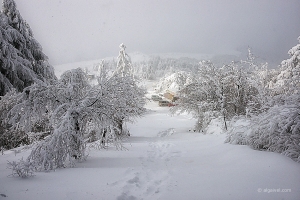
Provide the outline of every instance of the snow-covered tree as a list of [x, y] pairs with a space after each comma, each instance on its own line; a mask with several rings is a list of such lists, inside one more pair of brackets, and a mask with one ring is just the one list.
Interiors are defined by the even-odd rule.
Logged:
[[256, 105], [257, 109], [260, 106], [258, 100], [257, 96], [258, 94], [258, 90], [257, 86], [261, 84], [254, 84], [261, 79], [255, 79], [254, 73], [253, 69], [245, 67], [240, 63], [236, 63], [232, 62], [231, 64], [223, 66], [221, 69], [222, 73], [222, 84], [224, 88], [224, 92], [226, 100], [225, 108], [227, 113], [230, 118], [237, 115], [244, 115], [248, 112], [250, 105]]
[[[139, 97], [144, 96], [145, 92], [144, 90], [138, 87], [136, 82], [134, 79], [131, 60], [129, 56], [125, 51], [126, 47], [123, 43], [120, 46], [119, 56], [118, 57], [117, 68], [112, 77], [111, 81], [117, 83], [114, 87], [119, 92], [115, 94], [119, 95], [119, 96], [111, 98], [117, 100], [116, 104], [120, 104], [119, 110], [123, 113], [136, 114], [140, 114], [144, 112], [142, 108], [144, 103], [144, 101]], [[115, 120], [118, 125], [119, 132], [123, 132], [123, 123], [127, 120], [127, 116], [115, 116]]]
[[115, 72], [115, 74], [118, 74], [122, 76], [133, 76], [133, 71], [130, 57], [129, 56], [125, 51], [126, 47], [123, 43], [119, 46], [120, 48], [119, 54], [118, 57], [117, 68]]
[[187, 85], [181, 90], [179, 92], [179, 105], [173, 108], [173, 112], [179, 111], [187, 111], [193, 113], [198, 120], [196, 127], [196, 130], [201, 130], [205, 129], [212, 119], [218, 117], [222, 117], [224, 122], [225, 129], [227, 129], [227, 121], [233, 117], [239, 115], [246, 115], [250, 107], [254, 105], [258, 108], [257, 101], [258, 89], [255, 87], [259, 84], [252, 84], [257, 80], [253, 78], [253, 70], [243, 66], [240, 62], [233, 62], [220, 68], [215, 67], [213, 63], [209, 61], [200, 61], [198, 72], [196, 76], [197, 80], [191, 84]]
[[24, 131], [21, 130], [11, 129], [12, 124], [8, 123], [8, 117], [7, 119], [8, 114], [12, 108], [21, 102], [22, 96], [22, 95], [17, 93], [14, 89], [10, 91], [4, 96], [2, 98], [0, 101], [0, 150], [11, 149], [23, 144], [24, 145], [29, 143], [27, 135]]
[[[123, 76], [116, 73], [109, 77], [103, 62], [102, 64], [98, 79], [98, 84], [92, 86], [87, 79], [86, 73], [80, 68], [67, 71], [61, 75], [61, 79], [57, 80], [51, 85], [44, 83], [34, 84], [24, 89], [22, 93], [10, 93], [0, 100], [0, 105], [6, 120], [1, 124], [12, 133], [21, 131], [30, 138], [37, 139], [32, 151], [25, 163], [31, 163], [38, 170], [49, 170], [66, 166], [73, 166], [75, 160], [81, 160], [86, 158], [85, 150], [87, 141], [101, 141], [97, 147], [103, 147], [103, 143], [113, 143], [118, 148], [122, 148], [122, 138], [129, 133], [124, 128], [124, 123], [142, 115], [146, 111], [143, 107], [145, 103], [144, 95], [145, 91], [138, 87], [132, 76], [127, 75]], [[43, 140], [38, 141], [40, 135], [46, 133]], [[9, 101], [14, 99], [18, 99], [18, 101]]]
[[219, 90], [220, 86], [218, 77], [220, 76], [219, 70], [209, 61], [201, 61], [199, 68], [198, 78], [195, 82], [185, 85], [178, 93], [179, 100], [177, 101], [178, 105], [172, 108], [172, 113], [182, 112], [186, 112], [192, 113], [194, 117], [198, 120], [195, 129], [198, 130], [203, 130], [209, 123], [212, 118], [220, 115], [222, 103], [219, 94], [221, 94]]
[[280, 73], [271, 84], [271, 86], [273, 90], [275, 95], [277, 94], [290, 95], [295, 94], [299, 94], [300, 92], [299, 87], [300, 89], [300, 35], [298, 38], [299, 44], [291, 48], [288, 52], [290, 58], [286, 60], [282, 61], [280, 71]]
[[195, 82], [195, 77], [191, 73], [184, 71], [179, 71], [169, 75], [167, 75], [160, 79], [159, 83], [156, 86], [156, 90], [159, 92], [164, 92], [167, 90], [169, 90], [175, 92], [179, 91], [180, 89], [189, 84]]
[[238, 144], [248, 145], [254, 149], [271, 151], [281, 153], [290, 157], [295, 161], [300, 162], [300, 106], [299, 108], [300, 102], [299, 83], [300, 79], [299, 74], [299, 66], [300, 45], [298, 45], [289, 50], [290, 58], [282, 62], [279, 73], [273, 73], [277, 76], [273, 77], [271, 82], [267, 85], [271, 86], [270, 91], [266, 94], [271, 95], [264, 104], [268, 105], [257, 115], [253, 115], [249, 120], [249, 124], [246, 132], [240, 132], [241, 128], [236, 128], [229, 130], [226, 142]]
[[0, 47], [0, 59], [1, 57], [0, 66], [0, 96], [2, 96], [13, 88], [17, 88], [17, 91], [21, 91], [26, 87], [36, 82], [48, 82], [55, 78], [53, 67], [48, 64], [48, 59], [42, 51], [41, 45], [34, 39], [32, 31], [28, 24], [23, 20], [16, 6], [15, 0], [3, 0], [2, 6], [2, 10], [0, 13], [0, 30], [1, 34]]
[[269, 70], [268, 67], [268, 63], [264, 63], [260, 64], [257, 63], [256, 58], [253, 54], [250, 48], [248, 50], [248, 54], [247, 59], [246, 61], [242, 61], [242, 64], [247, 66], [248, 64], [247, 81], [248, 83], [251, 88], [255, 88], [255, 95], [251, 95], [247, 105], [247, 115], [256, 114], [262, 112], [266, 109], [267, 105], [268, 104], [266, 104], [269, 99], [270, 93], [269, 87], [269, 83], [274, 72], [274, 70]]

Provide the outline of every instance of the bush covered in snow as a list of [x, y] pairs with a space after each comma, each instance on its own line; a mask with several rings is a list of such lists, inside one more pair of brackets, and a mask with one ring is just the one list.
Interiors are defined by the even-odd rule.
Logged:
[[14, 162], [16, 161], [10, 162], [8, 162], [8, 169], [9, 167], [12, 171], [12, 176], [18, 176], [22, 178], [25, 178], [30, 177], [34, 175], [35, 168], [33, 164], [33, 163], [30, 162], [25, 160], [24, 162], [23, 158], [18, 162]]
[[245, 124], [241, 124], [240, 121], [234, 122], [232, 128], [228, 132], [226, 142], [233, 144], [248, 145], [253, 149], [270, 151], [274, 152], [281, 153], [300, 163], [300, 102], [297, 104], [276, 106], [272, 107], [266, 112], [247, 120]]

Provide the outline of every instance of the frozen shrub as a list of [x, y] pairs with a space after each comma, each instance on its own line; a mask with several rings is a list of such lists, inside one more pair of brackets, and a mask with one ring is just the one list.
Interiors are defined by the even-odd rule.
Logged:
[[227, 143], [235, 144], [240, 145], [248, 145], [249, 141], [249, 139], [248, 137], [251, 132], [250, 123], [251, 123], [249, 119], [242, 117], [235, 117], [231, 120], [229, 128], [230, 127], [227, 132], [227, 137], [225, 141]]
[[260, 119], [255, 119], [259, 122], [253, 127], [252, 132], [249, 136], [248, 141], [248, 145], [254, 149], [271, 151], [281, 153], [290, 157], [295, 161], [300, 162], [300, 109], [299, 105], [286, 105], [282, 106], [276, 106], [272, 107], [269, 111], [259, 116]]
[[12, 171], [12, 176], [18, 176], [22, 178], [30, 177], [34, 175], [34, 167], [33, 163], [32, 163], [28, 161], [24, 161], [23, 158], [17, 162], [13, 161], [14, 162], [8, 162], [8, 169], [9, 167]]
[[280, 153], [287, 156], [291, 158], [297, 162], [300, 162], [300, 109], [299, 104], [293, 104], [287, 105], [275, 106], [271, 108], [266, 112], [259, 115], [251, 119], [249, 124], [244, 125], [234, 126], [228, 131], [226, 142], [233, 144], [248, 145], [253, 149], [269, 151]]

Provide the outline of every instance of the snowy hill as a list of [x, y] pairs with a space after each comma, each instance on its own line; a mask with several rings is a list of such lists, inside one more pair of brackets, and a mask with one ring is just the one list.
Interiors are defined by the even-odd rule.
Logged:
[[[172, 53], [156, 54], [152, 54], [148, 55], [140, 52], [133, 52], [128, 54], [130, 57], [133, 64], [138, 63], [146, 63], [151, 59], [157, 57], [159, 57], [163, 59], [187, 59], [187, 58], [191, 59], [200, 60], [199, 61], [204, 59], [205, 60], [210, 59], [214, 57], [214, 55], [210, 54], [197, 54], [177, 53]], [[93, 68], [104, 60], [108, 62], [112, 62], [113, 60], [117, 61], [117, 56], [113, 56], [115, 57], [108, 57], [101, 59], [92, 60], [73, 63], [70, 63], [59, 65], [54, 66], [56, 76], [59, 77], [64, 71], [80, 67], [83, 69], [88, 68], [89, 72], [93, 73]]]

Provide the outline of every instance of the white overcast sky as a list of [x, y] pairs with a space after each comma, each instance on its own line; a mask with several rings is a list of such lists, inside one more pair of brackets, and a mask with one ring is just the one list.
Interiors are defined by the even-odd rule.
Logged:
[[287, 51], [297, 44], [297, 38], [300, 34], [300, 0], [15, 0], [22, 16], [30, 25], [36, 38], [43, 47], [44, 51], [48, 56], [51, 64], [55, 65], [60, 64], [101, 58], [118, 55], [119, 43], [124, 43], [127, 47], [128, 52], [138, 51], [144, 53], [168, 53], [172, 52], [183, 53], [224, 53], [241, 49], [246, 51], [247, 45], [251, 47], [256, 54], [269, 60], [282, 60], [288, 58]]

